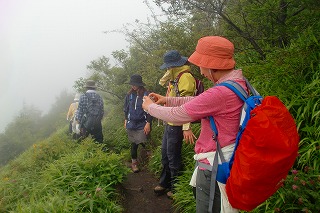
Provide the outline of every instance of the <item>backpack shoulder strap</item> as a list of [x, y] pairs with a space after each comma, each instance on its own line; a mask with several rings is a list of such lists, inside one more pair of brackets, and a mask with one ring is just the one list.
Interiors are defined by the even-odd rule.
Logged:
[[[245, 90], [240, 84], [236, 82], [231, 80], [227, 80], [227, 81], [221, 83], [214, 86], [224, 86], [228, 88], [232, 91], [241, 99], [245, 102], [248, 97], [249, 96]], [[217, 137], [218, 135], [218, 131], [215, 124], [213, 116], [209, 116], [210, 120], [211, 129], [212, 129], [214, 133], [214, 137]]]
[[245, 90], [240, 84], [236, 82], [231, 80], [228, 80], [226, 81], [216, 85], [217, 86], [224, 86], [228, 88], [233, 91], [236, 95], [244, 101], [249, 97], [247, 96], [249, 96]]
[[89, 95], [87, 94], [89, 93], [85, 93], [83, 94], [87, 97], [88, 101], [91, 101], [91, 99]]
[[[225, 86], [234, 92], [244, 101], [248, 98], [249, 98], [250, 94], [248, 95], [247, 93], [240, 84], [236, 82], [231, 80], [228, 80], [226, 81], [216, 85], [217, 86], [221, 85], [224, 86]], [[260, 95], [257, 91], [250, 83], [245, 77], [244, 79], [249, 90], [253, 96], [260, 96]]]
[[95, 98], [93, 97], [95, 96], [90, 95], [87, 93], [85, 93], [85, 95], [88, 99], [89, 101]]
[[187, 70], [180, 72], [174, 80], [173, 82], [172, 80], [173, 87], [174, 85], [174, 90], [176, 94], [177, 98], [178, 97], [180, 96], [180, 92], [178, 87], [178, 83], [181, 76], [185, 73], [190, 73], [192, 76], [191, 72], [188, 71], [190, 70]]
[[186, 70], [181, 72], [180, 72], [177, 76], [174, 81], [176, 83], [178, 83], [181, 76], [185, 73], [190, 73], [192, 76], [191, 72], [188, 71], [190, 70]]
[[261, 96], [257, 91], [250, 83], [246, 78], [244, 78], [246, 82], [247, 87], [248, 87], [250, 92], [255, 96]]

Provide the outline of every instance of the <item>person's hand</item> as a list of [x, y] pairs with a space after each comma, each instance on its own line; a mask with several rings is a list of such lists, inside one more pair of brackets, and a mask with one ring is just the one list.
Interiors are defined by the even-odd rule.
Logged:
[[126, 128], [126, 126], [127, 120], [124, 120], [124, 128]]
[[184, 139], [186, 142], [187, 143], [193, 144], [195, 143], [195, 139], [197, 139], [195, 135], [193, 133], [191, 129], [187, 130], [184, 130], [183, 133]]
[[150, 97], [154, 102], [154, 103], [163, 105], [164, 104], [166, 103], [166, 99], [165, 96], [160, 95], [155, 93], [151, 93], [147, 96]]
[[142, 106], [143, 108], [147, 113], [149, 105], [153, 103], [154, 103], [152, 99], [151, 100], [148, 96], [144, 96], [143, 99], [143, 101]]
[[146, 122], [146, 124], [144, 128], [144, 132], [146, 136], [147, 135], [150, 133], [151, 127], [149, 122]]

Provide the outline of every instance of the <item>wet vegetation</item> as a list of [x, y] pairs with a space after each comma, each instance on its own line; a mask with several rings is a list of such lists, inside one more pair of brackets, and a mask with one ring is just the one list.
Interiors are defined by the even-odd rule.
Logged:
[[[87, 67], [91, 74], [88, 78], [96, 80], [99, 87], [99, 93], [104, 97], [106, 115], [103, 121], [103, 131], [105, 136], [104, 149], [89, 139], [77, 144], [68, 136], [65, 115], [73, 95], [63, 91], [47, 115], [43, 115], [31, 106], [25, 106], [20, 113], [7, 127], [4, 133], [0, 135], [0, 161], [2, 165], [0, 175], [0, 212], [121, 212], [120, 196], [114, 188], [123, 181], [128, 171], [124, 163], [129, 158], [129, 146], [123, 124], [122, 102], [128, 89], [128, 82], [130, 75], [137, 73], [141, 74], [149, 90], [164, 94], [166, 90], [158, 85], [158, 81], [164, 73], [159, 70], [163, 53], [170, 49], [176, 49], [188, 57], [193, 51], [199, 38], [208, 35], [223, 35], [235, 43], [237, 68], [242, 68], [245, 75], [262, 95], [276, 95], [283, 101], [295, 119], [300, 136], [299, 155], [283, 186], [269, 199], [252, 212], [320, 212], [320, 206], [320, 157], [320, 21], [320, 8], [317, 0], [281, 0], [243, 1], [233, 0], [223, 4], [219, 1], [209, 0], [181, 0], [175, 1], [155, 0], [163, 9], [166, 19], [161, 21], [158, 16], [151, 17], [150, 23], [137, 22], [123, 26], [118, 32], [125, 34], [130, 44], [129, 50], [115, 50], [112, 55], [118, 64], [111, 66], [107, 57], [103, 56], [92, 61]], [[182, 212], [195, 212], [195, 204], [189, 182], [194, 167], [193, 154], [193, 145], [184, 144], [183, 148], [184, 164], [184, 171], [177, 184], [177, 192], [174, 196], [174, 205]], [[153, 124], [152, 141], [149, 148], [153, 152], [149, 165], [150, 170], [157, 176], [161, 167], [159, 146], [161, 142], [163, 128], [162, 121], [155, 120]], [[74, 86], [77, 91], [82, 91], [86, 78], [77, 79]], [[200, 127], [196, 123], [192, 128], [198, 135]], [[201, 79], [197, 68], [193, 67], [192, 72]], [[213, 85], [209, 82], [203, 79], [207, 88]]]

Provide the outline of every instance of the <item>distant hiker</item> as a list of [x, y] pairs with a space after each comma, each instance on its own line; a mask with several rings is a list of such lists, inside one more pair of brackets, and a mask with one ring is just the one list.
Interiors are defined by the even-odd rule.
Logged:
[[74, 102], [70, 104], [70, 106], [67, 115], [67, 119], [69, 122], [69, 134], [72, 134], [73, 138], [74, 139], [78, 139], [79, 133], [80, 135], [79, 125], [77, 123], [75, 118], [77, 109], [78, 107], [80, 94], [77, 93], [74, 98]]
[[[189, 122], [182, 123], [168, 122], [165, 126], [162, 142], [161, 152], [162, 156], [161, 163], [162, 161], [162, 170], [160, 178], [159, 185], [154, 188], [154, 192], [159, 195], [163, 194], [167, 191], [167, 195], [170, 199], [174, 192], [174, 186], [177, 177], [181, 171], [182, 167], [182, 155], [181, 157], [182, 144], [183, 138], [187, 142], [193, 143], [195, 137], [191, 129], [191, 126]], [[166, 82], [164, 81], [170, 80], [170, 82], [167, 93], [168, 97], [189, 96], [193, 96], [196, 88], [196, 83], [194, 78], [190, 72], [190, 66], [186, 64], [188, 61], [187, 57], [182, 57], [177, 50], [170, 50], [163, 55], [164, 64], [159, 69], [166, 70], [166, 74], [161, 79], [159, 83], [162, 84]]]
[[[225, 87], [212, 87], [207, 90], [198, 96], [178, 98], [166, 97], [152, 93], [149, 96], [155, 100], [155, 104], [149, 97], [146, 97], [142, 107], [153, 116], [166, 121], [181, 124], [201, 119], [201, 131], [195, 146], [195, 160], [206, 166], [197, 166], [190, 184], [196, 188], [196, 212], [201, 213], [208, 212], [210, 196], [211, 172], [206, 168], [212, 168], [213, 160], [216, 153], [216, 144], [213, 138], [213, 132], [210, 126], [209, 116], [213, 116], [219, 133], [218, 136], [224, 157], [229, 160], [234, 149], [237, 133], [239, 128], [240, 112], [244, 102], [232, 91]], [[200, 67], [200, 73], [215, 84], [230, 80], [237, 82], [245, 89], [247, 89], [245, 80], [244, 80], [241, 69], [235, 70], [234, 49], [234, 45], [228, 40], [222, 37], [216, 36], [209, 36], [199, 39], [195, 52], [187, 59], [192, 63]], [[234, 213], [239, 211], [231, 206], [226, 196], [225, 184], [215, 182], [215, 194], [212, 211], [217, 213], [219, 212]], [[165, 103], [166, 107], [158, 105]]]
[[147, 142], [147, 138], [150, 134], [151, 130], [152, 117], [142, 109], [143, 97], [149, 94], [145, 88], [145, 84], [144, 84], [140, 75], [136, 74], [131, 76], [129, 84], [131, 85], [131, 89], [130, 89], [125, 98], [124, 105], [124, 111], [125, 117], [124, 126], [127, 130], [128, 138], [131, 143], [131, 156], [132, 162], [131, 167], [133, 172], [139, 172], [137, 157], [139, 143], [144, 147], [146, 142]]
[[100, 143], [103, 143], [103, 137], [101, 120], [102, 120], [104, 113], [104, 107], [103, 100], [100, 95], [96, 92], [96, 88], [95, 81], [91, 80], [87, 80], [85, 87], [87, 89], [86, 93], [80, 96], [79, 104], [76, 116], [77, 121], [80, 125], [80, 131], [81, 137], [84, 138], [91, 134], [94, 140]]

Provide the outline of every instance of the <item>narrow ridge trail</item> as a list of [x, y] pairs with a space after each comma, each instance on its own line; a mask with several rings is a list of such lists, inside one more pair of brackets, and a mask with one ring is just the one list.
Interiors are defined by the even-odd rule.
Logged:
[[176, 212], [173, 207], [173, 201], [166, 196], [166, 194], [158, 196], [153, 192], [153, 188], [158, 184], [158, 180], [143, 167], [140, 172], [136, 173], [132, 173], [128, 174], [126, 181], [122, 184], [123, 198], [123, 205], [125, 209], [124, 213], [172, 213]]

